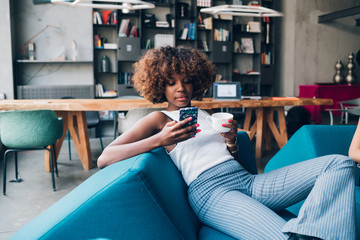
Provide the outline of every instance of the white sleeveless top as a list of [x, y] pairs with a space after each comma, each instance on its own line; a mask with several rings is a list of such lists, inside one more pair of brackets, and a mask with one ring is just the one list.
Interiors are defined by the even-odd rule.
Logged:
[[[182, 142], [179, 142], [172, 151], [168, 153], [174, 163], [182, 174], [183, 177], [188, 186], [194, 180], [203, 172], [223, 162], [233, 159], [233, 157], [228, 150], [225, 142], [225, 138], [219, 133], [215, 132], [212, 128], [210, 120], [206, 120], [206, 117], [210, 115], [204, 111], [199, 109], [198, 116], [199, 129], [201, 129], [201, 132], [197, 133], [195, 137]], [[161, 111], [174, 120], [179, 121], [179, 111]]]

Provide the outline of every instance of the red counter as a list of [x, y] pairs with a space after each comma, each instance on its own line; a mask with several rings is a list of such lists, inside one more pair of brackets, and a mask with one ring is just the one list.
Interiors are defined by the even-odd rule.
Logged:
[[[299, 97], [304, 98], [328, 98], [333, 99], [334, 105], [332, 106], [304, 106], [311, 114], [311, 120], [317, 124], [321, 123], [321, 112], [325, 109], [331, 108], [338, 109], [340, 108], [339, 101], [343, 101], [358, 98], [360, 97], [360, 85], [299, 85]], [[335, 111], [334, 114], [340, 116], [340, 112]]]

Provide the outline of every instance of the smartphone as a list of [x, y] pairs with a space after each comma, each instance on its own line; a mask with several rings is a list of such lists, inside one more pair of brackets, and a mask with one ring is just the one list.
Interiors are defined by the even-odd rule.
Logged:
[[186, 108], [181, 108], [180, 110], [180, 114], [179, 121], [181, 121], [190, 117], [192, 117], [192, 120], [185, 125], [184, 127], [190, 126], [195, 124], [197, 123], [198, 115], [198, 108], [196, 107], [188, 107]]

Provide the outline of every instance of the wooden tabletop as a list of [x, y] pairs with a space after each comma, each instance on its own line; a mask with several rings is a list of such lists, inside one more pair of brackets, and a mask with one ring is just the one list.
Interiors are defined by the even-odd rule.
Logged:
[[[126, 111], [135, 108], [166, 108], [168, 103], [157, 104], [153, 104], [150, 102], [143, 99], [22, 99], [20, 100], [0, 100], [0, 110], [21, 110], [44, 109], [51, 109], [55, 111], [101, 111], [105, 110]], [[221, 101], [215, 100], [211, 98], [205, 98], [201, 101], [195, 100], [192, 101], [192, 105], [205, 109], [210, 108], [240, 108], [244, 107], [246, 108], [269, 107], [290, 106], [313, 105], [333, 105], [332, 99], [295, 98], [291, 97], [290, 98], [282, 97], [274, 97], [272, 98], [264, 98], [260, 100]]]

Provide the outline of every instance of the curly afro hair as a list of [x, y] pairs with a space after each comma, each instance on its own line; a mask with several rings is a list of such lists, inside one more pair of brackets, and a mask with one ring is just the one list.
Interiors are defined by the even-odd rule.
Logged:
[[165, 94], [165, 88], [168, 80], [173, 74], [185, 75], [192, 81], [193, 87], [193, 99], [202, 99], [203, 96], [208, 88], [211, 87], [214, 80], [214, 67], [205, 54], [193, 48], [181, 47], [172, 47], [168, 46], [155, 49], [148, 50], [146, 54], [138, 61], [134, 65], [134, 70], [133, 80], [135, 88], [138, 90], [143, 97], [153, 103], [162, 103], [167, 101]]

